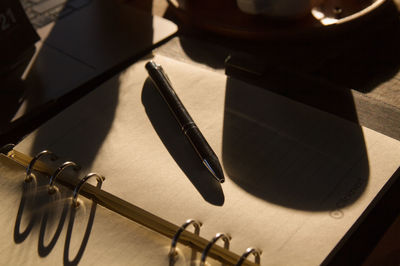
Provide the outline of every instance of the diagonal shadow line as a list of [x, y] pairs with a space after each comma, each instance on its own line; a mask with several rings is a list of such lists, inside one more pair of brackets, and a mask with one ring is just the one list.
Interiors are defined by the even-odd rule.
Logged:
[[[72, 266], [73, 265], [77, 265], [83, 256], [86, 247], [91, 233], [92, 228], [97, 207], [97, 203], [93, 200], [92, 202], [90, 214], [84, 236], [82, 240], [81, 245], [77, 253], [73, 259], [69, 261], [70, 246], [73, 228], [74, 223], [77, 209], [71, 204], [71, 210], [65, 242], [63, 258], [64, 265]], [[97, 188], [100, 189], [102, 184], [100, 182], [97, 184]]]

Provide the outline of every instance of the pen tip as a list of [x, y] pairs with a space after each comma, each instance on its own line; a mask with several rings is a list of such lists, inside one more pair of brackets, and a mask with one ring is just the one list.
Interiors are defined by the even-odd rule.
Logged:
[[204, 164], [214, 177], [218, 182], [223, 183], [225, 180], [222, 168], [217, 158], [212, 158], [208, 160], [206, 159], [202, 160]]

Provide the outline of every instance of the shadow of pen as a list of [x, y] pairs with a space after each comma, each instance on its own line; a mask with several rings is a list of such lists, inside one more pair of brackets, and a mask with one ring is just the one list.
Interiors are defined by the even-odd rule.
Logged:
[[221, 185], [212, 175], [202, 163], [190, 143], [180, 129], [175, 119], [169, 110], [167, 104], [165, 103], [150, 79], [148, 77], [144, 84], [142, 92], [142, 103], [145, 108], [146, 113], [151, 123], [164, 145], [175, 161], [204, 199], [211, 204], [219, 206], [223, 205], [225, 200]]

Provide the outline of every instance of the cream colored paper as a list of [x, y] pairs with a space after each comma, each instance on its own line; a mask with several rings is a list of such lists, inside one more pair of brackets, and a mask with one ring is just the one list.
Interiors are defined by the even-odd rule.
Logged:
[[[36, 181], [24, 185], [25, 171], [21, 166], [3, 156], [0, 156], [0, 170], [1, 192], [5, 199], [2, 204], [0, 220], [1, 227], [0, 260], [0, 265], [142, 265], [168, 265], [169, 261], [166, 255], [169, 251], [170, 239], [148, 230], [115, 213], [108, 210], [82, 197], [79, 198], [80, 206], [76, 210], [72, 208], [72, 191], [62, 186], [58, 185], [60, 196], [47, 195], [47, 178], [38, 175]], [[191, 258], [191, 251], [180, 248], [180, 258], [175, 265], [185, 265]], [[57, 232], [58, 227], [62, 228]]]
[[[16, 149], [32, 155], [44, 149], [49, 149], [64, 158], [83, 164], [82, 174], [92, 171], [102, 173], [107, 179], [102, 189], [178, 225], [191, 217], [204, 222], [200, 234], [210, 240], [217, 232], [226, 232], [232, 236], [231, 249], [240, 255], [249, 245], [263, 250], [262, 265], [319, 265], [340, 241], [400, 165], [400, 143], [376, 132], [261, 89], [217, 73], [195, 67], [157, 55], [154, 60], [163, 66], [182, 101], [220, 159], [226, 173], [226, 182], [222, 184], [216, 182], [201, 163], [151, 82], [146, 81], [145, 60], [135, 64], [63, 112], [18, 145]], [[95, 231], [90, 234], [87, 250], [96, 247], [88, 245], [96, 241], [107, 247], [117, 245], [129, 249], [130, 243], [127, 238], [119, 238], [119, 230], [113, 226], [101, 234]], [[103, 227], [111, 220], [120, 221], [105, 210], [96, 214], [94, 226]], [[124, 265], [126, 255], [121, 251], [121, 255], [109, 254], [96, 254], [100, 264], [108, 264], [101, 257], [110, 257]], [[30, 252], [29, 256], [35, 256], [35, 245], [23, 241], [20, 245]], [[147, 265], [148, 254], [143, 254], [143, 263], [132, 265]], [[87, 256], [90, 262], [92, 253], [83, 253], [82, 263]], [[157, 260], [159, 251], [156, 247], [152, 259]], [[160, 248], [168, 243], [160, 240]], [[51, 254], [61, 260], [61, 254]]]

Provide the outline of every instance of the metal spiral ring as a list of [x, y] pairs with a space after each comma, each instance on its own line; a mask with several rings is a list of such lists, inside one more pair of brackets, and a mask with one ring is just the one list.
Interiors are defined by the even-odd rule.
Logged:
[[32, 160], [30, 162], [26, 170], [26, 173], [25, 182], [29, 182], [31, 179], [32, 171], [34, 168], [35, 163], [39, 160], [42, 156], [49, 155], [51, 156], [51, 160], [56, 160], [58, 157], [52, 152], [48, 150], [43, 150], [34, 156]]
[[73, 192], [73, 204], [75, 207], [79, 206], [78, 199], [77, 201], [78, 196], [83, 184], [90, 178], [94, 176], [96, 176], [97, 181], [98, 183], [102, 183], [105, 179], [105, 177], [99, 174], [95, 173], [90, 173], [83, 177], [75, 188]]
[[195, 228], [195, 232], [193, 232], [197, 235], [199, 235], [201, 225], [203, 224], [193, 219], [189, 219], [180, 227], [174, 236], [172, 240], [171, 246], [169, 254], [170, 257], [175, 257], [177, 254], [176, 250], [176, 246], [178, 242], [178, 240], [181, 234], [189, 225], [193, 225]]
[[204, 250], [201, 256], [201, 260], [200, 265], [204, 265], [209, 251], [216, 242], [220, 239], [222, 239], [224, 242], [224, 248], [229, 249], [229, 243], [231, 239], [232, 238], [228, 235], [223, 233], [217, 233], [215, 237], [210, 241]]
[[67, 161], [62, 164], [62, 165], [57, 168], [50, 178], [49, 187], [49, 193], [53, 193], [55, 191], [54, 186], [54, 184], [55, 180], [60, 173], [66, 168], [71, 166], [72, 167], [73, 167], [75, 171], [78, 171], [80, 168], [80, 166], [75, 163], [71, 161]]
[[256, 248], [248, 247], [244, 253], [243, 253], [238, 262], [236, 265], [237, 266], [241, 266], [243, 263], [247, 258], [250, 254], [253, 254], [255, 258], [255, 263], [259, 265], [260, 265], [260, 256], [262, 253], [262, 251]]

